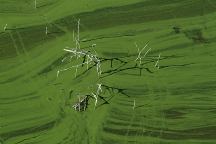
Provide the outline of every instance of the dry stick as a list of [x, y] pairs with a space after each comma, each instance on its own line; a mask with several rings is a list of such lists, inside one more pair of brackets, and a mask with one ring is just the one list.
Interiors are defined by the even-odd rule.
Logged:
[[135, 61], [139, 60], [139, 64], [141, 65], [142, 59], [141, 55], [143, 50], [149, 45], [147, 43], [140, 51], [138, 47], [138, 55]]
[[162, 54], [159, 54], [157, 61], [155, 65], [156, 68], [157, 66], [159, 70], [159, 65], [160, 55]]
[[95, 105], [94, 110], [96, 108], [97, 102], [97, 95], [93, 93], [92, 94], [95, 99]]
[[92, 94], [95, 99], [95, 105], [94, 109], [96, 109], [98, 99], [97, 99], [100, 92], [102, 92], [102, 87], [101, 89], [102, 84], [97, 84], [98, 87], [95, 95], [92, 91]]
[[7, 26], [9, 24], [5, 24], [4, 29], [5, 32], [7, 28]]
[[34, 3], [34, 7], [36, 10], [37, 6], [37, 0], [35, 0]]
[[48, 33], [48, 27], [46, 25], [46, 29], [45, 32], [47, 36]]
[[137, 42], [133, 43], [135, 44], [136, 48], [138, 48]]
[[77, 76], [77, 72], [78, 66], [76, 66], [75, 77]]
[[113, 66], [113, 59], [110, 60], [111, 64], [111, 69]]
[[73, 29], [73, 41], [75, 41], [75, 34]]
[[59, 69], [57, 72], [57, 78], [58, 78], [60, 71]]
[[136, 105], [135, 100], [134, 98], [133, 110], [134, 110]]
[[89, 58], [90, 60], [89, 56], [87, 56], [87, 60], [85, 61], [87, 61], [86, 66], [88, 71], [89, 65], [88, 67], [89, 63]]
[[102, 84], [96, 84], [98, 85], [97, 94], [98, 96], [101, 91], [102, 93]]
[[78, 39], [76, 38], [75, 37], [76, 49], [80, 49], [80, 44]]
[[79, 112], [80, 110], [80, 95], [79, 97]]
[[143, 58], [145, 58], [145, 57], [151, 49], [152, 48], [149, 48], [144, 55]]
[[85, 100], [84, 111], [86, 110], [86, 100], [87, 98], [85, 96]]

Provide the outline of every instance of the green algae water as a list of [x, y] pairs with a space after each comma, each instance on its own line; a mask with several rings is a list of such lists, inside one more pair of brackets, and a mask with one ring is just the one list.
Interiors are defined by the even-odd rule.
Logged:
[[[14, 1], [0, 0], [0, 144], [141, 144], [201, 144], [205, 143], [216, 144], [216, 69], [215, 65], [216, 19], [216, 1], [210, 0], [113, 0], [106, 1], [94, 0], [82, 0], [78, 1], [64, 0], [24, 0]], [[72, 48], [79, 44], [81, 50], [86, 50], [89, 56], [98, 56], [91, 59], [94, 63], [63, 71], [70, 66], [85, 63], [86, 59], [68, 59], [71, 53], [65, 52], [65, 48]], [[73, 105], [85, 96], [88, 96], [88, 105], [81, 111], [74, 109]], [[78, 32], [77, 26], [80, 21], [79, 30], [79, 38], [74, 39]], [[100, 68], [96, 60], [100, 60]], [[138, 53], [143, 54], [140, 58]]]

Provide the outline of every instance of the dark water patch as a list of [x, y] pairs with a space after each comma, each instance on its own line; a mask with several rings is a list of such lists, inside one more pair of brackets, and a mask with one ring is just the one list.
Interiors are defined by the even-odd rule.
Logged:
[[172, 28], [175, 34], [177, 34], [181, 33], [181, 29], [183, 28], [177, 26], [173, 26]]
[[123, 55], [123, 57], [128, 55], [128, 53], [124, 52], [102, 52], [103, 55], [110, 58], [122, 57]]
[[71, 25], [75, 25], [78, 18], [81, 19], [82, 23], [85, 27], [87, 29], [91, 29], [91, 30], [111, 27], [119, 25], [133, 24], [146, 22], [158, 20], [162, 20], [174, 18], [190, 17], [203, 15], [203, 13], [202, 9], [204, 8], [205, 10], [205, 14], [211, 13], [216, 11], [214, 7], [206, 2], [205, 7], [203, 7], [203, 2], [202, 0], [192, 1], [189, 2], [185, 0], [183, 1], [175, 0], [177, 1], [167, 1], [157, 0], [155, 1], [146, 1], [128, 5], [116, 7], [109, 7], [101, 9], [96, 10], [91, 12], [86, 12], [70, 16], [68, 16], [62, 19], [56, 21], [57, 24], [68, 27], [68, 29], [71, 29], [67, 26]]
[[121, 75], [128, 76], [135, 76], [140, 77], [140, 73], [133, 73], [125, 72], [121, 72]]
[[[5, 59], [3, 58], [8, 58], [16, 56], [18, 51], [21, 55], [22, 54], [25, 52], [29, 51], [33, 48], [46, 42], [64, 34], [64, 32], [54, 25], [50, 25], [49, 28], [50, 33], [46, 35], [46, 25], [41, 25], [37, 26], [33, 26], [21, 28], [13, 28], [6, 30], [9, 31], [0, 36], [0, 49], [1, 53], [0, 54], [0, 58]], [[58, 33], [53, 33], [55, 32], [60, 32]], [[12, 36], [13, 38], [13, 39], [11, 38]], [[15, 47], [16, 44], [16, 49]]]
[[37, 95], [29, 95], [28, 97], [22, 98], [15, 100], [6, 100], [6, 102], [0, 102], [0, 104], [4, 105], [5, 104], [11, 104], [25, 101], [30, 100], [34, 100], [39, 98], [39, 96]]
[[175, 39], [178, 37], [172, 37], [175, 36], [174, 33], [170, 32], [169, 33], [163, 34], [159, 36], [156, 36], [157, 39], [159, 39], [163, 38], [161, 39], [166, 38], [165, 41]]
[[[201, 102], [201, 105], [196, 105], [193, 106], [191, 105], [179, 107], [175, 107], [162, 111], [165, 115], [166, 117], [166, 114], [167, 110], [176, 112], [177, 110], [177, 112], [182, 114], [179, 114], [183, 116], [182, 119], [184, 116], [184, 115], [188, 114], [192, 114], [195, 110], [195, 112], [208, 112], [215, 109], [215, 108], [214, 104], [203, 104], [203, 102]], [[196, 104], [196, 102], [194, 103]]]
[[195, 93], [201, 94], [210, 93], [214, 92], [216, 89], [216, 82], [214, 81], [210, 81], [212, 82], [207, 82], [192, 84], [194, 85], [183, 86], [176, 88], [171, 89], [170, 92], [174, 95], [190, 94]]
[[96, 40], [109, 39], [117, 38], [126, 37], [135, 36], [135, 34], [131, 33], [127, 33], [129, 34], [119, 34], [107, 36], [98, 36], [94, 38], [90, 39], [84, 39], [80, 41], [82, 42], [87, 42]]
[[[18, 29], [20, 30], [18, 31], [22, 38], [24, 44], [27, 50], [28, 48], [29, 50], [34, 47], [46, 42], [49, 40], [53, 39], [64, 34], [64, 32], [59, 29], [59, 28], [54, 25], [49, 26], [49, 29], [50, 33], [46, 35], [46, 27], [45, 25], [41, 25], [39, 26], [35, 26], [22, 29]], [[52, 34], [52, 32], [56, 32], [57, 31], [62, 32], [57, 34], [56, 33], [54, 34]]]
[[[133, 119], [134, 123], [135, 121], [140, 122], [140, 117], [141, 119], [143, 118], [147, 118], [147, 116], [140, 111], [136, 111], [136, 112], [135, 114], [132, 106], [131, 109], [126, 109], [123, 111], [116, 113], [113, 112], [114, 110], [112, 112], [109, 116], [110, 116], [110, 118], [114, 120], [121, 121], [129, 122], [129, 120], [131, 120], [132, 115], [136, 115]], [[133, 125], [133, 123], [130, 124]], [[135, 122], [134, 125], [136, 125]], [[124, 109], [123, 107], [122, 109]]]
[[211, 43], [216, 42], [216, 37], [210, 37], [212, 38], [208, 38], [209, 43]]
[[139, 105], [136, 106], [135, 109], [148, 108], [153, 107], [153, 105], [150, 105], [148, 102], [147, 104]]
[[102, 139], [101, 137], [102, 144], [121, 144], [120, 141], [117, 141], [113, 139], [109, 138], [107, 138], [103, 137]]
[[185, 64], [180, 64], [166, 65], [160, 65], [159, 69], [169, 68], [174, 67], [184, 67], [189, 66], [194, 64], [196, 63], [187, 63]]
[[[12, 31], [12, 34], [15, 35], [14, 30], [16, 30], [22, 38], [23, 43], [26, 49], [30, 49], [45, 42], [46, 40], [50, 40], [65, 33], [57, 27], [57, 25], [66, 27], [72, 31], [76, 26], [77, 22], [77, 18], [80, 18], [83, 24], [89, 29], [97, 29], [115, 26], [128, 24], [139, 23], [156, 20], [166, 19], [173, 18], [174, 13], [179, 17], [185, 17], [201, 15], [200, 9], [202, 8], [202, 1], [198, 0], [194, 2], [191, 2], [187, 5], [182, 8], [181, 1], [168, 1], [164, 2], [159, 0], [153, 2], [147, 1], [129, 5], [117, 7], [112, 7], [96, 10], [92, 12], [87, 12], [66, 17], [62, 19], [56, 21], [54, 25], [52, 24], [48, 25], [49, 33], [47, 36], [45, 33], [45, 29], [46, 25], [35, 26], [23, 28], [8, 29], [8, 31]], [[10, 40], [10, 36], [6, 32], [4, 37], [0, 36], [0, 44], [1, 48], [0, 49], [1, 53], [0, 58], [7, 57], [12, 57], [16, 55], [14, 47]], [[161, 6], [165, 6], [168, 4], [173, 4], [177, 2], [180, 2], [174, 6], [170, 7], [172, 11], [170, 14], [170, 10], [167, 10], [166, 7], [164, 9], [158, 8]], [[211, 5], [207, 4], [205, 6], [206, 10], [206, 14], [212, 12], [216, 11]], [[151, 7], [155, 5], [155, 9]], [[84, 26], [81, 30], [85, 29]], [[19, 42], [16, 43], [19, 44]]]
[[118, 99], [118, 101], [127, 102], [131, 102], [131, 99], [130, 98], [122, 97], [117, 97]]
[[110, 117], [112, 117], [114, 119], [124, 121], [130, 118], [132, 116], [129, 114], [123, 114], [123, 112], [119, 114], [111, 114]]
[[55, 2], [57, 1], [54, 1], [45, 3], [44, 2], [42, 3], [38, 3], [37, 5], [37, 9], [40, 9], [46, 7], [51, 6], [57, 3]]
[[[8, 14], [13, 13], [17, 13], [15, 14], [19, 13], [24, 14], [29, 13], [27, 14], [31, 13], [34, 13], [36, 9], [35, 8], [34, 4], [34, 0], [19, 0], [19, 3], [18, 1], [10, 0], [12, 1], [3, 0], [1, 3], [0, 13], [10, 13]], [[46, 6], [50, 6], [55, 4], [59, 1], [55, 0], [47, 0], [45, 1], [37, 1], [37, 9], [42, 8]]]
[[0, 59], [8, 58], [16, 56], [17, 54], [12, 41], [8, 32], [6, 33], [4, 33], [0, 35]]
[[6, 96], [4, 97], [0, 97], [0, 100], [5, 101], [9, 101], [7, 100], [11, 101], [15, 101], [13, 102], [17, 101], [29, 98], [30, 97], [37, 94], [36, 90], [35, 92], [32, 92], [17, 96], [18, 95], [10, 97]]
[[198, 43], [207, 43], [208, 41], [203, 35], [202, 29], [193, 29], [191, 30], [185, 30], [184, 33], [187, 38], [193, 40], [193, 42]]
[[133, 101], [129, 102], [131, 103], [119, 102], [115, 102], [117, 105], [122, 106], [132, 107], [133, 105]]
[[[31, 139], [37, 138], [38, 137], [42, 135], [40, 134], [35, 136], [34, 136], [27, 138], [26, 138], [15, 143], [15, 144], [19, 144]], [[29, 143], [28, 141], [28, 144], [35, 144], [35, 142], [31, 142]]]
[[189, 42], [187, 43], [177, 44], [167, 47], [163, 49], [153, 50], [148, 53], [152, 54], [159, 53], [169, 51], [174, 51], [189, 48], [195, 45], [193, 44], [195, 43], [191, 43]]
[[62, 64], [62, 59], [68, 56], [69, 54], [70, 53], [66, 53], [66, 54], [60, 57], [54, 61], [49, 65], [43, 69], [39, 72], [38, 71], [38, 75], [46, 74], [47, 73], [53, 70], [59, 66], [61, 65], [62, 67], [64, 64], [63, 62]]
[[211, 126], [207, 127], [197, 128], [192, 129], [182, 130], [173, 130], [165, 129], [167, 130], [159, 129], [148, 129], [142, 128], [144, 129], [139, 128], [135, 129], [121, 129], [105, 127], [104, 126], [103, 131], [114, 134], [125, 136], [136, 136], [138, 132], [139, 133], [142, 133], [142, 136], [146, 136], [157, 137], [165, 139], [174, 140], [182, 140], [191, 139], [210, 140], [215, 140], [216, 138], [216, 126]]
[[125, 93], [129, 94], [127, 95], [137, 96], [141, 96], [145, 95], [149, 93], [149, 89], [144, 87], [140, 87], [140, 89], [138, 86], [137, 88], [133, 88], [125, 90]]
[[27, 4], [24, 0], [20, 0], [20, 1], [19, 3], [14, 2], [16, 1], [7, 1], [3, 2], [5, 1], [1, 2], [0, 14], [1, 13], [24, 13], [26, 11], [32, 11], [33, 7], [34, 6], [30, 6], [28, 2]]
[[191, 100], [196, 101], [205, 102], [209, 102], [209, 105], [212, 101], [213, 103], [214, 98], [212, 94], [206, 94], [205, 92], [205, 95], [199, 96], [191, 96]]
[[140, 121], [137, 121], [137, 123], [133, 123], [135, 122], [131, 123], [128, 119], [128, 121], [120, 121], [122, 122], [118, 121], [119, 122], [112, 120], [107, 120], [106, 123], [108, 126], [113, 125], [117, 127], [119, 126], [128, 127], [129, 126], [138, 128], [141, 127], [145, 127], [144, 123], [140, 124]]
[[[48, 25], [49, 33], [47, 36], [45, 32], [46, 25], [35, 26], [23, 28], [19, 28], [9, 29], [7, 30], [12, 32], [12, 35], [17, 35], [12, 31], [16, 30], [22, 38], [23, 43], [25, 47], [25, 49], [29, 50], [34, 47], [54, 38], [57, 36], [64, 35], [62, 34], [66, 33], [59, 29], [57, 25], [66, 27], [72, 31], [76, 26], [77, 22], [77, 18], [81, 18], [81, 23], [88, 29], [97, 29], [115, 26], [128, 24], [139, 23], [156, 20], [167, 19], [172, 18], [175, 13], [178, 17], [186, 17], [199, 15], [202, 13], [198, 10], [202, 7], [202, 1], [198, 0], [190, 3], [182, 8], [181, 1], [168, 1], [164, 2], [160, 0], [157, 0], [157, 2], [146, 1], [134, 4], [124, 6], [107, 8], [96, 10], [92, 12], [87, 12], [66, 17], [62, 19], [58, 20], [53, 24]], [[10, 57], [16, 56], [15, 49], [12, 43], [11, 43], [9, 34], [5, 32], [6, 36], [0, 36], [0, 44], [1, 58]], [[161, 6], [165, 6], [168, 4], [173, 4], [176, 2], [180, 2], [175, 7], [171, 7], [172, 13], [170, 13], [170, 10], [157, 8]], [[206, 14], [212, 12], [216, 11], [211, 6], [207, 4], [206, 7]], [[81, 24], [81, 30], [85, 29]], [[18, 45], [21, 43], [16, 40]], [[151, 8], [155, 5], [155, 9]], [[190, 7], [193, 6], [193, 8]]]
[[209, 112], [214, 113], [212, 114], [216, 114], [216, 107], [214, 108], [209, 108]]
[[187, 113], [183, 112], [181, 111], [183, 110], [171, 108], [169, 109], [163, 110], [163, 112], [165, 116], [165, 118], [172, 119], [177, 119], [184, 118], [184, 115]]
[[[146, 124], [144, 123], [141, 124], [141, 122], [140, 124], [141, 118], [140, 121], [135, 121], [138, 123], [133, 122], [132, 124], [129, 118], [127, 122], [125, 118], [124, 122], [123, 120], [120, 120], [116, 121], [116, 119], [110, 119], [112, 120], [108, 120], [107, 119], [106, 124], [110, 126], [111, 125], [113, 125], [117, 127], [120, 126], [124, 127], [128, 127], [130, 125], [132, 127], [140, 128], [141, 127], [152, 128], [150, 127], [149, 127], [143, 124]], [[157, 128], [153, 128], [151, 129], [155, 129]], [[144, 118], [146, 117], [145, 115]]]
[[48, 130], [54, 127], [54, 126], [56, 122], [57, 121], [52, 121], [48, 123], [45, 123], [47, 124], [32, 127], [18, 130], [10, 132], [5, 133], [1, 133], [0, 136], [4, 141], [9, 139], [15, 137], [28, 134], [35, 133]]
[[1, 81], [0, 84], [3, 84], [10, 83], [17, 80], [25, 75], [20, 75], [22, 74], [18, 75], [13, 77], [11, 77], [4, 81]]

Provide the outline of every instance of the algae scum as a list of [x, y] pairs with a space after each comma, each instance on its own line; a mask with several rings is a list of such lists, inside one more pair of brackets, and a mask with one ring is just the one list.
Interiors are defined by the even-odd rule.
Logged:
[[0, 144], [122, 144], [155, 144], [164, 143], [179, 144], [216, 143], [216, 87], [215, 60], [216, 54], [215, 50], [216, 38], [216, 1], [212, 0], [113, 0], [106, 1], [94, 0], [82, 0], [78, 1], [66, 0], [18, 0], [0, 0], [0, 111]]

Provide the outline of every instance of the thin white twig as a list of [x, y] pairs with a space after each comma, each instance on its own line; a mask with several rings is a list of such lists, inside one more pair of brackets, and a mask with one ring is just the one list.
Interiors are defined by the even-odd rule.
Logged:
[[57, 78], [58, 78], [60, 71], [58, 69], [57, 74]]
[[159, 62], [161, 54], [159, 54], [158, 58], [155, 64], [155, 68], [156, 66], [159, 70]]
[[96, 109], [97, 101], [97, 95], [93, 93], [92, 94], [95, 99], [95, 107]]
[[46, 31], [45, 32], [47, 36], [48, 33], [48, 27], [46, 25]]
[[75, 77], [77, 76], [78, 65], [76, 66]]
[[4, 31], [6, 31], [8, 24], [5, 24], [4, 29]]
[[75, 34], [73, 29], [73, 41], [75, 41]]
[[135, 109], [136, 105], [135, 99], [134, 98], [133, 110]]
[[146, 52], [142, 58], [146, 58], [145, 57], [151, 49], [150, 47]]
[[[143, 59], [149, 50], [145, 53], [144, 57], [141, 56], [141, 55], [144, 50], [148, 45], [147, 43], [140, 51], [138, 47], [138, 55], [135, 61], [139, 60], [139, 65], [141, 65], [142, 61], [142, 57]], [[135, 42], [135, 44], [137, 48], [137, 44]]]
[[102, 84], [97, 84], [98, 88], [97, 89], [97, 96], [101, 91], [102, 93]]
[[81, 108], [80, 109], [80, 104], [81, 100], [80, 99], [80, 95], [79, 98], [79, 112]]
[[136, 42], [134, 43], [136, 47], [137, 49], [138, 47], [138, 46]]

